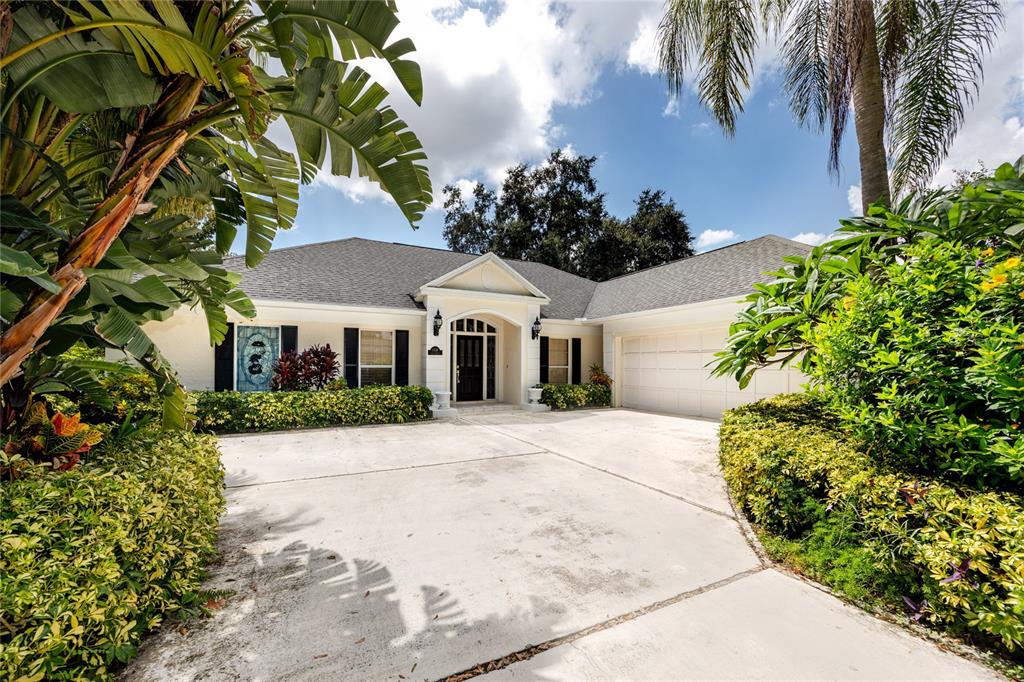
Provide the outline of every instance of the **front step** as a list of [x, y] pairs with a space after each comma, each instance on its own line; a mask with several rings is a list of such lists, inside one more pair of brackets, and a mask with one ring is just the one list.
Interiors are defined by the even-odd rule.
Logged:
[[519, 404], [498, 403], [484, 404], [461, 404], [455, 403], [451, 406], [457, 410], [460, 417], [511, 411], [522, 410], [523, 406]]

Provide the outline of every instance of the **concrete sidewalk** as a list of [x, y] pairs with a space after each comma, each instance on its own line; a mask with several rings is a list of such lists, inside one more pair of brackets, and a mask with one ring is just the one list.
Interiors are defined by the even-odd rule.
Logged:
[[992, 673], [850, 607], [812, 587], [762, 565], [734, 520], [717, 468], [716, 423], [618, 410], [560, 413], [509, 412], [456, 421], [222, 438], [229, 491], [221, 538], [222, 561], [213, 567], [209, 587], [233, 592], [212, 618], [188, 624], [185, 636], [171, 627], [149, 640], [122, 677], [129, 680], [438, 679], [525, 651], [532, 656], [489, 674], [497, 678], [533, 679], [800, 678], [993, 678]]

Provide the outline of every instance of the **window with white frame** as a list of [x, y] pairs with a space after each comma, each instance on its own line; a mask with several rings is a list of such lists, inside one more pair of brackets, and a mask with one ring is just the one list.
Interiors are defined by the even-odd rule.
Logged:
[[394, 335], [392, 331], [363, 330], [360, 333], [360, 386], [377, 385], [393, 385]]
[[548, 382], [554, 384], [565, 384], [569, 382], [569, 359], [570, 355], [569, 344], [569, 339], [551, 337], [548, 342]]

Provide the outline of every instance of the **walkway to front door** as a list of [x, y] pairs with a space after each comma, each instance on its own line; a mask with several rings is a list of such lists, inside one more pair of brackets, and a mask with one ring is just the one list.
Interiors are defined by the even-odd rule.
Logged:
[[993, 679], [994, 674], [871, 616], [760, 560], [748, 545], [732, 511], [718, 470], [716, 422], [604, 408], [569, 412], [501, 412], [450, 421], [222, 437], [228, 503], [208, 589], [225, 590], [224, 608], [148, 640], [122, 677], [125, 682], [173, 680], [434, 680], [467, 671], [493, 670], [485, 680], [551, 680], [723, 678]]

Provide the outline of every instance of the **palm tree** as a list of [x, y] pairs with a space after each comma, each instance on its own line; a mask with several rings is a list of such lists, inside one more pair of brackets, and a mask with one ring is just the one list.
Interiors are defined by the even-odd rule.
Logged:
[[976, 95], [982, 72], [982, 59], [1004, 22], [1000, 0], [669, 0], [658, 34], [661, 68], [674, 92], [681, 93], [690, 66], [697, 62], [699, 97], [729, 136], [734, 133], [736, 113], [742, 111], [758, 41], [763, 36], [781, 33], [785, 84], [793, 114], [799, 123], [830, 134], [829, 171], [838, 173], [840, 146], [851, 104], [859, 149], [863, 210], [876, 201], [888, 205], [894, 193], [898, 195], [926, 183], [939, 166], [963, 120], [965, 109]]
[[[253, 268], [270, 248], [276, 230], [290, 228], [296, 215], [299, 182], [310, 182], [329, 157], [332, 174], [368, 177], [392, 196], [410, 223], [416, 223], [432, 200], [421, 142], [386, 102], [388, 92], [351, 61], [372, 57], [385, 61], [417, 105], [422, 99], [420, 68], [408, 55], [415, 49], [410, 39], [391, 40], [398, 21], [394, 1], [212, 0], [205, 2], [60, 0], [52, 3], [0, 2], [0, 124], [0, 219], [4, 226], [1, 245], [0, 386], [21, 375], [26, 360], [40, 349], [50, 356], [80, 337], [123, 350], [164, 380], [165, 395], [184, 401], [171, 371], [140, 327], [145, 321], [165, 317], [181, 304], [202, 305], [207, 315], [212, 343], [221, 340], [227, 328], [225, 305], [251, 315], [252, 303], [237, 289], [238, 277], [219, 267], [240, 225], [246, 225], [246, 264]], [[288, 125], [297, 153], [281, 150], [267, 135], [268, 126], [279, 117]], [[211, 209], [207, 230], [193, 229], [183, 212], [192, 202]]]

